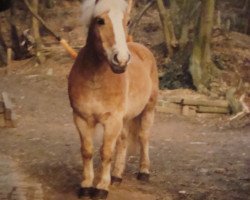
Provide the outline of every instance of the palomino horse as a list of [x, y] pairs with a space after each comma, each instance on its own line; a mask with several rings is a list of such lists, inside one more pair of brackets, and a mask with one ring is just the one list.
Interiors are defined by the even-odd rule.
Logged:
[[[80, 52], [73, 66], [69, 76], [69, 96], [71, 105], [73, 112], [74, 121], [79, 132], [81, 140], [81, 150], [83, 162], [83, 179], [81, 183], [80, 195], [85, 196], [94, 195], [94, 198], [106, 198], [108, 193], [108, 189], [111, 182], [111, 160], [114, 150], [116, 150], [116, 154], [112, 176], [112, 182], [121, 182], [125, 164], [127, 145], [127, 138], [129, 134], [137, 134], [140, 145], [140, 151], [141, 155], [139, 172], [137, 178], [141, 180], [145, 180], [149, 178], [149, 157], [148, 153], [149, 145], [149, 134], [154, 118], [154, 110], [157, 99], [158, 87], [158, 79], [156, 62], [151, 52], [145, 46], [132, 42], [126, 42], [126, 17], [127, 2], [123, 0], [86, 0], [83, 5], [85, 12], [85, 23], [89, 25], [89, 30], [86, 45]], [[93, 145], [92, 138], [93, 132], [98, 122], [104, 126], [103, 141], [101, 152], [102, 166], [99, 180], [95, 186], [93, 183], [94, 178], [93, 159]]]

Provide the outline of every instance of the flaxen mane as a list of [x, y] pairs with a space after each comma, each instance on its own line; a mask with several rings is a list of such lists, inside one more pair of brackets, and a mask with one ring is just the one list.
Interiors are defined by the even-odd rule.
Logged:
[[127, 2], [123, 0], [99, 0], [97, 4], [96, 5], [96, 0], [85, 0], [82, 6], [83, 16], [82, 14], [83, 24], [86, 27], [88, 27], [93, 17], [95, 17], [107, 11], [113, 10], [125, 12], [127, 7]]

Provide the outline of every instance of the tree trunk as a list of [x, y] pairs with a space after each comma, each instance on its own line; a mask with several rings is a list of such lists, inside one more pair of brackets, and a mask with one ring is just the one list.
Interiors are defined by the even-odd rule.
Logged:
[[15, 18], [17, 17], [16, 14], [15, 5], [15, 1], [13, 1], [10, 10], [10, 15], [9, 22], [11, 30], [11, 45], [14, 52], [14, 59], [18, 59], [17, 60], [24, 58], [26, 52], [24, 52], [20, 45], [20, 43], [18, 33], [16, 26]]
[[45, 7], [48, 8], [53, 8], [55, 4], [55, 1], [53, 0], [45, 0], [44, 4], [45, 2]]
[[211, 40], [211, 35], [213, 24], [214, 8], [215, 4], [215, 0], [202, 0], [202, 7], [200, 20], [198, 37], [195, 39], [194, 43], [193, 50], [190, 62], [190, 70], [193, 80], [193, 82], [199, 92], [206, 92], [206, 88], [208, 88], [213, 74], [213, 66], [214, 68], [211, 58], [210, 46]]
[[[34, 17], [32, 17], [32, 28], [35, 40], [37, 44], [38, 49], [41, 45], [41, 40], [39, 28], [39, 24], [38, 20]], [[38, 13], [38, 0], [32, 0], [31, 3], [32, 8], [35, 13]]]
[[[44, 57], [41, 52], [42, 46], [41, 36], [40, 35], [39, 22], [36, 18], [32, 16], [32, 28], [35, 41], [36, 45], [36, 55], [38, 63], [43, 63], [45, 58]], [[38, 12], [39, 0], [31, 0], [31, 6], [34, 12], [34, 13], [38, 14]]]
[[247, 6], [246, 4], [247, 9], [246, 7], [247, 11], [246, 14], [247, 18], [246, 29], [246, 34], [250, 35], [250, 4], [249, 0], [247, 0]]
[[6, 52], [7, 48], [3, 38], [2, 36], [1, 27], [1, 20], [0, 23], [0, 67], [4, 67], [7, 63], [7, 56]]
[[181, 8], [180, 17], [180, 22], [178, 26], [177, 27], [180, 33], [179, 45], [182, 50], [185, 48], [189, 41], [189, 31], [193, 29], [196, 25], [197, 19], [198, 10], [200, 9], [200, 2], [197, 0], [184, 0], [183, 4]]
[[170, 12], [170, 8], [167, 4], [167, 8], [165, 7], [164, 3], [170, 4], [169, 3], [168, 1], [165, 3], [165, 0], [163, 3], [163, 0], [157, 0], [158, 8], [160, 14], [161, 22], [162, 20], [163, 29], [166, 45], [168, 52], [168, 57], [170, 60], [173, 56], [173, 48], [176, 47], [178, 42], [177, 41], [175, 34], [174, 29], [171, 18]]

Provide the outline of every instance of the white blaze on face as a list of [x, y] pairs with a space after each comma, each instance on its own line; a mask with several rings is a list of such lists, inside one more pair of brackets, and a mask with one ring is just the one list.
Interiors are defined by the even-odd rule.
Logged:
[[113, 26], [113, 30], [115, 39], [115, 43], [112, 50], [112, 56], [115, 54], [117, 54], [117, 58], [120, 64], [123, 65], [127, 64], [127, 62], [129, 58], [129, 51], [127, 45], [125, 32], [123, 24], [123, 21], [124, 13], [120, 11], [111, 10], [108, 14], [112, 23]]

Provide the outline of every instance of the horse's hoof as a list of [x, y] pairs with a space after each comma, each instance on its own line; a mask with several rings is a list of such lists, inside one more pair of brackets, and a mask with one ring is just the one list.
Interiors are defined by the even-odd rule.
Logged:
[[149, 177], [150, 175], [146, 173], [143, 173], [139, 172], [137, 176], [137, 179], [144, 182], [148, 182], [149, 181]]
[[93, 195], [94, 189], [95, 188], [89, 187], [83, 187], [85, 188], [81, 187], [78, 192], [78, 196], [79, 198], [84, 197], [91, 197]]
[[106, 190], [99, 189], [95, 188], [93, 193], [92, 198], [94, 200], [107, 199], [108, 193], [108, 191]]
[[116, 177], [115, 176], [111, 176], [111, 185], [120, 185], [122, 181], [122, 178]]

